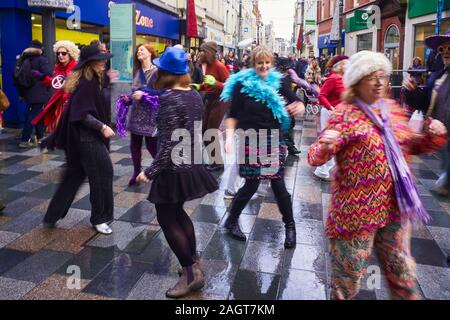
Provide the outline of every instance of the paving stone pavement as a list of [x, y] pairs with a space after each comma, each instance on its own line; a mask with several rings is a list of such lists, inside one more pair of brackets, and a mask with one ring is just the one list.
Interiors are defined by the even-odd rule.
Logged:
[[[127, 183], [132, 169], [127, 139], [114, 139], [111, 156], [115, 170], [114, 182], [115, 210], [112, 236], [97, 235], [89, 224], [90, 207], [88, 183], [81, 188], [67, 217], [53, 230], [45, 230], [40, 223], [64, 169], [64, 155], [60, 152], [41, 153], [38, 149], [23, 150], [18, 148], [14, 129], [0, 135], [0, 195], [8, 205], [0, 216], [0, 299], [77, 299], [84, 300], [107, 299], [166, 299], [164, 292], [177, 281], [178, 262], [170, 249], [157, 222], [154, 206], [145, 200], [150, 186], [128, 187]], [[249, 240], [245, 243], [231, 239], [226, 233], [223, 225], [230, 202], [223, 198], [224, 190], [220, 190], [203, 198], [185, 203], [185, 208], [194, 221], [198, 245], [206, 275], [206, 286], [188, 299], [274, 299], [292, 300], [317, 299], [324, 300], [329, 298], [330, 264], [323, 224], [326, 217], [330, 197], [329, 185], [316, 179], [307, 163], [306, 156], [309, 146], [317, 136], [317, 119], [308, 117], [296, 125], [295, 140], [302, 152], [299, 158], [289, 158], [286, 173], [286, 183], [293, 197], [294, 214], [297, 226], [297, 247], [288, 251], [283, 247], [284, 229], [273, 195], [267, 183], [262, 184], [259, 191], [263, 196], [251, 201], [244, 211], [240, 221]], [[450, 299], [450, 269], [445, 259], [450, 252], [450, 199], [437, 198], [430, 192], [440, 172], [440, 158], [438, 154], [413, 157], [412, 165], [422, 199], [433, 218], [431, 223], [414, 231], [411, 250], [417, 262], [417, 272], [421, 290], [427, 299]], [[384, 276], [380, 280], [381, 286], [370, 290], [369, 274], [362, 280], [362, 289], [357, 299], [390, 299]], [[79, 267], [81, 280], [75, 288], [71, 287], [73, 266]], [[144, 151], [144, 165], [151, 164], [151, 157]], [[374, 256], [370, 263], [379, 265]]]

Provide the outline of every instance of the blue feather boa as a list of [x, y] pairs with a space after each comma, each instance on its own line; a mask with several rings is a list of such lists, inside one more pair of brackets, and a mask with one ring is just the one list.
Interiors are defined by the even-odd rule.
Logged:
[[245, 94], [266, 105], [271, 111], [273, 115], [279, 122], [282, 130], [285, 131], [289, 130], [291, 119], [285, 107], [285, 103], [283, 97], [278, 92], [281, 85], [281, 79], [284, 75], [272, 69], [264, 81], [253, 69], [247, 69], [231, 76], [225, 83], [221, 96], [221, 101], [231, 101], [236, 84], [241, 83], [243, 87], [242, 88], [241, 93]]

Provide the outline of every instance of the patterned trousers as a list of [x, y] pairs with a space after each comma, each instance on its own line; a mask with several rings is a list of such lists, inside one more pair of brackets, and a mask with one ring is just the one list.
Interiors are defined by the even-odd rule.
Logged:
[[331, 299], [336, 300], [345, 300], [354, 298], [359, 293], [361, 277], [366, 273], [367, 263], [373, 248], [374, 248], [388, 282], [392, 299], [418, 300], [422, 299], [416, 276], [415, 267], [415, 262], [410, 253], [410, 248], [411, 228], [410, 224], [403, 225], [399, 222], [393, 222], [388, 225], [372, 233], [368, 233], [349, 240], [330, 239], [330, 249], [332, 269], [331, 290]]

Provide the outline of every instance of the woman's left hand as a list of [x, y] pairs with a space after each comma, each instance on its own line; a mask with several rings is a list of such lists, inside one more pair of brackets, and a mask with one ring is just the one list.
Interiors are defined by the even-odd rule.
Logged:
[[305, 111], [305, 107], [303, 103], [299, 101], [297, 102], [295, 102], [287, 106], [287, 110], [291, 116], [296, 117], [301, 117], [304, 115]]
[[150, 181], [145, 174], [145, 172], [142, 172], [137, 176], [136, 181], [139, 183], [149, 183]]
[[428, 128], [429, 132], [433, 135], [437, 135], [438, 136], [447, 134], [447, 130], [445, 126], [441, 121], [434, 119], [432, 119], [428, 126]]
[[106, 74], [107, 74], [107, 75], [110, 79], [111, 82], [114, 82], [119, 79], [119, 72], [117, 70], [111, 69], [109, 70], [108, 70]]

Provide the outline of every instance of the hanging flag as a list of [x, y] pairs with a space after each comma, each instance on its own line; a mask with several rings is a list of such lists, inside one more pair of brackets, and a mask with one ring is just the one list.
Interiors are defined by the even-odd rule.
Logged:
[[298, 50], [301, 50], [303, 45], [303, 25], [301, 25], [300, 28], [296, 46]]
[[197, 18], [195, 8], [195, 0], [188, 0], [187, 5], [187, 10], [188, 14], [187, 21], [187, 36], [190, 37], [198, 37], [197, 20]]

